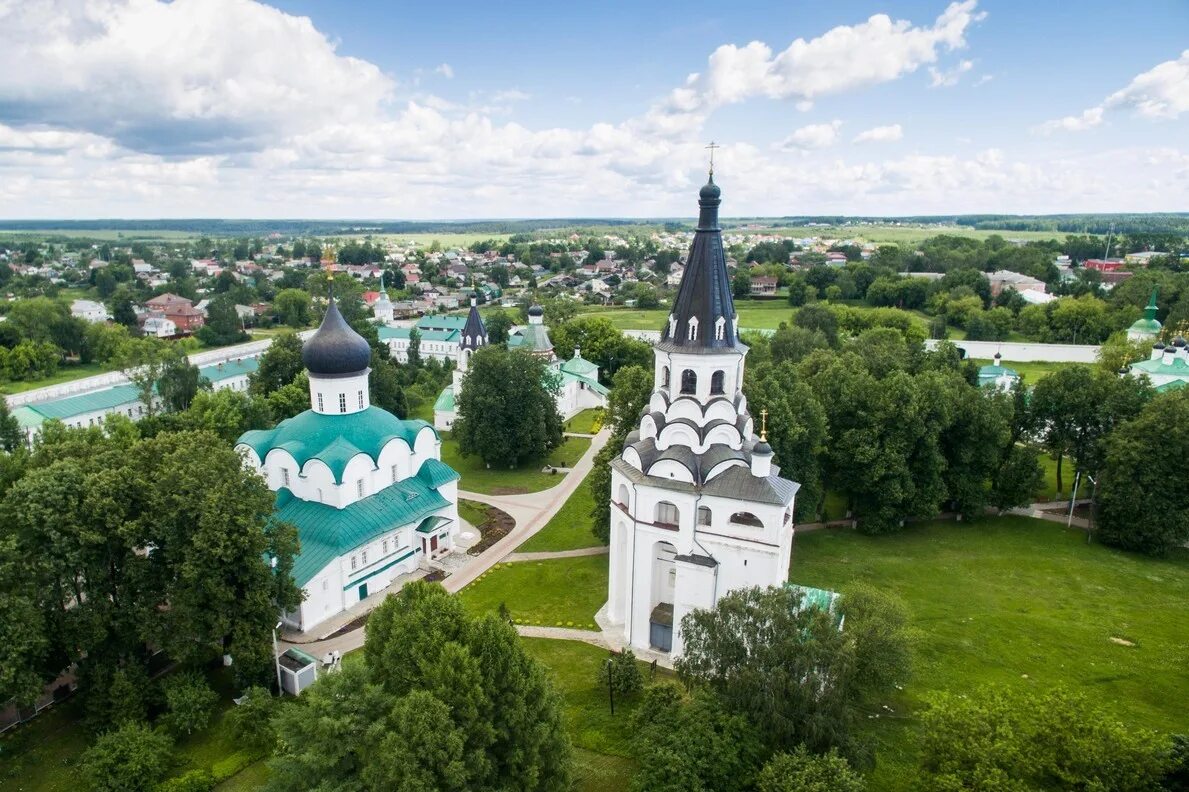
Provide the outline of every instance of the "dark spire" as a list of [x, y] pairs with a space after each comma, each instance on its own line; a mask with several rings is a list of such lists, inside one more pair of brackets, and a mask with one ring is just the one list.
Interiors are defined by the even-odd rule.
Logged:
[[[699, 193], [699, 220], [684, 272], [674, 301], [670, 318], [662, 332], [662, 342], [684, 348], [731, 349], [736, 346], [735, 320], [736, 316], [718, 219], [721, 192], [711, 176]], [[691, 340], [691, 322], [695, 319], [695, 329]], [[722, 322], [719, 336], [720, 318]]]
[[472, 281], [472, 291], [470, 297], [470, 308], [467, 320], [462, 330], [460, 342], [461, 347], [465, 349], [476, 349], [486, 343], [487, 331], [477, 308], [477, 293]]
[[349, 326], [337, 307], [331, 284], [328, 307], [319, 329], [303, 344], [302, 359], [309, 373], [316, 376], [338, 376], [360, 373], [369, 367], [371, 352], [368, 342]]

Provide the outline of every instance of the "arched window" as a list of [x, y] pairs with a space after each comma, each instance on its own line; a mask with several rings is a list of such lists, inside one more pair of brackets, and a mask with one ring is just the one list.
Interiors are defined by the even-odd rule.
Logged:
[[680, 393], [685, 394], [695, 394], [697, 386], [697, 376], [694, 371], [687, 369], [682, 371]]
[[680, 517], [678, 508], [670, 502], [661, 501], [656, 506], [654, 523], [674, 528], [678, 526]]
[[668, 366], [662, 366], [662, 387], [669, 387], [670, 381], [670, 370]]
[[628, 489], [625, 484], [620, 484], [618, 492], [618, 503], [626, 508], [629, 504], [629, 494]]
[[726, 321], [724, 316], [719, 316], [715, 324], [715, 339], [720, 341], [725, 339], [725, 325]]
[[688, 322], [688, 340], [693, 341], [698, 339], [698, 321], [697, 317], [691, 317]]
[[724, 371], [718, 370], [712, 374], [710, 394], [723, 394], [724, 390]]
[[700, 505], [697, 510], [697, 525], [702, 526], [710, 526], [712, 517], [711, 510], [708, 508]]
[[763, 528], [763, 523], [759, 518], [750, 512], [737, 512], [731, 515], [730, 521], [731, 523]]

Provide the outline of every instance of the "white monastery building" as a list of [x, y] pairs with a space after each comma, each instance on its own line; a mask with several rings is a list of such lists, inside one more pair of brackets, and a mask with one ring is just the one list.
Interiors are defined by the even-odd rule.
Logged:
[[332, 296], [325, 316], [317, 332], [304, 343], [302, 358], [309, 375], [311, 408], [269, 430], [252, 430], [241, 436], [235, 447], [277, 494], [274, 518], [297, 526], [301, 546], [291, 574], [306, 596], [297, 610], [282, 617], [291, 627], [306, 631], [387, 586], [400, 574], [414, 571], [452, 550], [459, 531], [457, 508], [457, 473], [440, 461], [440, 440], [434, 428], [422, 420], [402, 420], [369, 403], [370, 346], [345, 322]]
[[628, 434], [621, 454], [612, 461], [609, 596], [603, 616], [632, 648], [681, 655], [681, 619], [692, 610], [713, 608], [721, 596], [740, 588], [786, 584], [793, 537], [793, 507], [799, 484], [781, 477], [763, 431], [758, 438], [741, 389], [747, 347], [737, 339], [737, 322], [718, 220], [721, 191], [711, 178], [699, 193], [700, 216], [695, 236], [666, 327], [654, 349], [654, 390], [638, 429]]
[[[557, 410], [564, 420], [586, 409], [607, 406], [608, 389], [599, 382], [599, 366], [582, 358], [580, 349], [575, 349], [572, 359], [562, 362], [556, 355], [543, 320], [543, 309], [537, 305], [528, 308], [528, 325], [508, 337], [507, 345], [508, 349], [519, 349], [543, 360], [558, 384], [556, 399]], [[477, 296], [472, 294], [469, 314], [457, 335], [456, 357], [452, 384], [443, 389], [434, 405], [434, 426], [440, 430], [450, 430], [457, 415], [456, 401], [464, 385], [471, 355], [488, 341], [487, 331], [477, 308]]]

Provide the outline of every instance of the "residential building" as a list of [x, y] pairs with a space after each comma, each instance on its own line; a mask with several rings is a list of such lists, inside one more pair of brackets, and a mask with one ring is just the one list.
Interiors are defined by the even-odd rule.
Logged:
[[758, 296], [768, 296], [775, 295], [778, 287], [779, 279], [771, 276], [759, 276], [751, 278], [751, 294]]
[[108, 321], [112, 318], [104, 304], [96, 301], [81, 299], [74, 299], [71, 305], [71, 314], [75, 317], [91, 323], [98, 323]]

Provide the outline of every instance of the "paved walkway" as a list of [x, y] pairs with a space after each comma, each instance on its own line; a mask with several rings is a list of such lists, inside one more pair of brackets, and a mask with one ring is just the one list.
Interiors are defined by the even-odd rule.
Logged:
[[[443, 588], [452, 593], [456, 593], [492, 567], [512, 555], [516, 548], [546, 525], [583, 481], [593, 467], [594, 458], [610, 438], [610, 429], [606, 428], [594, 437], [589, 449], [569, 473], [554, 487], [538, 492], [519, 495], [488, 495], [460, 490], [459, 497], [496, 506], [513, 517], [516, 525], [508, 534], [478, 556], [469, 558], [466, 565], [443, 580]], [[300, 644], [303, 650], [317, 657], [334, 650], [344, 653], [363, 647], [365, 630], [360, 628], [331, 638], [313, 640]], [[395, 583], [319, 627], [319, 633], [326, 635], [376, 607], [390, 594], [399, 591], [400, 585]], [[281, 642], [282, 648], [295, 645], [287, 640]], [[601, 634], [589, 632], [593, 637]]]
[[505, 562], [520, 562], [539, 561], [609, 554], [609, 548], [605, 546], [592, 547], [559, 551], [521, 552], [511, 553], [502, 560]]
[[516, 625], [517, 633], [524, 637], [580, 641], [604, 648], [611, 649], [611, 645], [607, 640], [603, 632], [587, 630], [527, 625]]

